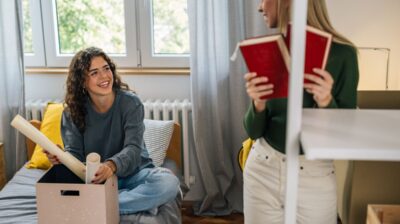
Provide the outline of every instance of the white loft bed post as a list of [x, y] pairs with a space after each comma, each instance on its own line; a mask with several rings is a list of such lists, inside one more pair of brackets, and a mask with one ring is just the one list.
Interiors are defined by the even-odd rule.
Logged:
[[291, 55], [291, 70], [290, 74], [288, 106], [286, 140], [287, 170], [287, 178], [285, 200], [285, 224], [295, 224], [296, 222], [298, 183], [299, 154], [300, 146], [300, 135], [302, 119], [303, 84], [305, 52], [305, 33], [307, 13], [307, 0], [292, 0], [292, 22]]

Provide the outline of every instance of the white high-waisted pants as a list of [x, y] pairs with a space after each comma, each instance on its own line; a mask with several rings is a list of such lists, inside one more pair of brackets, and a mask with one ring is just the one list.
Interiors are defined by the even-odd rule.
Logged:
[[[244, 208], [245, 224], [282, 224], [284, 221], [284, 211], [286, 176], [286, 156], [272, 148], [263, 138], [259, 138], [253, 146], [246, 163], [244, 170]], [[334, 224], [337, 222], [336, 187], [336, 180], [333, 161], [329, 160], [305, 160], [304, 156], [300, 156], [299, 165], [299, 180], [297, 210], [297, 223], [304, 224]]]

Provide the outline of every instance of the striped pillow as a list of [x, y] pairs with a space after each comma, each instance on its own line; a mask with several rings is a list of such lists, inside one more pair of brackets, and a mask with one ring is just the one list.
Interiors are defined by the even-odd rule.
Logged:
[[150, 157], [153, 161], [154, 165], [158, 167], [162, 165], [166, 156], [167, 152], [166, 152], [168, 148], [172, 134], [174, 126], [174, 121], [168, 121], [152, 120], [144, 119], [145, 130], [144, 135], [144, 141], [146, 145]]

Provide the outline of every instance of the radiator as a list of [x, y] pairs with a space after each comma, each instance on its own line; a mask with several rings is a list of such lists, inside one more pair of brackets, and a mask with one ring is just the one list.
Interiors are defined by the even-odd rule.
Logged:
[[[145, 119], [162, 120], [173, 120], [181, 125], [182, 140], [183, 167], [184, 180], [187, 186], [189, 186], [194, 183], [194, 177], [190, 176], [189, 157], [189, 132], [191, 125], [191, 115], [192, 107], [190, 102], [186, 99], [187, 100], [147, 100], [143, 101], [145, 112]], [[47, 99], [45, 100], [28, 100], [26, 103], [26, 119], [31, 120], [31, 119], [42, 120], [45, 108], [48, 102], [63, 102], [59, 99]]]
[[170, 101], [172, 100], [164, 100], [166, 101], [158, 100], [153, 101], [151, 100], [147, 100], [142, 103], [144, 104], [145, 116], [146, 119], [161, 120], [173, 120], [181, 125], [182, 132], [182, 138], [183, 166], [184, 170], [183, 171], [185, 184], [189, 187], [194, 183], [194, 177], [190, 176], [189, 157], [189, 129], [191, 121], [191, 114], [192, 108], [191, 103], [187, 100], [180, 101], [178, 100]]
[[44, 111], [45, 108], [48, 102], [52, 102], [59, 103], [63, 101], [60, 99], [40, 99], [38, 100], [27, 100], [25, 106], [26, 107], [25, 118], [28, 120], [32, 120], [32, 119], [41, 121], [43, 117]]

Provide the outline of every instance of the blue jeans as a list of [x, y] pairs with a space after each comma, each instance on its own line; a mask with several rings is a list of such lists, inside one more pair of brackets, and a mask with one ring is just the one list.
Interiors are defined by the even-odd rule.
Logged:
[[165, 168], [157, 167], [155, 168], [145, 168], [133, 175], [123, 178], [119, 178], [118, 182], [119, 196], [119, 208], [121, 216], [149, 210], [157, 209], [159, 206], [168, 202], [176, 197], [179, 190], [179, 180], [171, 171]]

